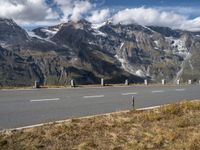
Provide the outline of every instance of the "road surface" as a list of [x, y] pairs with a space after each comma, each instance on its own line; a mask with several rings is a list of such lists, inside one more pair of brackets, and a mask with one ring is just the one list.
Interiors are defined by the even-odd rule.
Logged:
[[188, 99], [200, 99], [200, 85], [190, 85], [186, 86], [153, 86], [117, 87], [91, 88], [60, 89], [41, 89], [19, 90], [0, 90], [0, 129], [4, 129], [20, 127], [60, 120], [91, 115], [100, 114], [130, 109], [132, 108], [132, 96], [136, 97], [135, 98], [135, 104], [136, 108], [141, 108], [155, 106], [175, 102], [179, 100]]

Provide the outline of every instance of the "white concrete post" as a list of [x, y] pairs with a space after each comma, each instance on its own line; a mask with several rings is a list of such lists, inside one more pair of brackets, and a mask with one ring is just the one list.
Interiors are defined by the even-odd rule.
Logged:
[[102, 79], [101, 77], [101, 86], [105, 86], [104, 81], [103, 77]]
[[126, 80], [125, 81], [125, 85], [129, 85], [128, 79]]
[[146, 78], [144, 81], [145, 86], [146, 85], [148, 85], [148, 82]]
[[74, 80], [71, 80], [71, 87], [75, 87], [75, 85]]
[[180, 80], [177, 80], [177, 85], [180, 85]]
[[188, 80], [188, 84], [191, 85], [192, 84], [192, 80]]
[[162, 85], [165, 85], [165, 81], [166, 80], [162, 79]]
[[200, 85], [200, 81], [199, 79], [199, 83]]
[[35, 81], [34, 84], [34, 88], [40, 88], [39, 82], [37, 81]]

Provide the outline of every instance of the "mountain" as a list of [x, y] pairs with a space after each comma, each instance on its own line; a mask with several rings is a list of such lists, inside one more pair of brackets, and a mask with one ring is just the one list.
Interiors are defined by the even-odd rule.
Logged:
[[0, 19], [0, 86], [31, 86], [36, 79], [42, 84], [64, 85], [69, 83], [71, 79], [75, 79], [77, 83], [84, 84], [99, 83], [101, 78], [105, 78], [106, 82], [111, 83], [122, 83], [126, 78], [135, 83], [142, 82], [146, 77], [153, 82], [159, 82], [163, 78], [170, 82], [180, 79], [185, 81], [189, 78], [195, 80], [199, 80], [200, 71], [199, 71], [200, 39], [198, 32], [194, 32], [175, 30], [168, 28], [151, 26], [147, 27], [136, 24], [127, 25], [119, 24], [112, 24], [112, 22], [106, 22], [100, 25], [91, 23], [83, 19], [76, 22], [68, 22], [53, 26], [36, 28], [32, 31], [27, 32], [19, 26], [13, 20], [5, 19]]

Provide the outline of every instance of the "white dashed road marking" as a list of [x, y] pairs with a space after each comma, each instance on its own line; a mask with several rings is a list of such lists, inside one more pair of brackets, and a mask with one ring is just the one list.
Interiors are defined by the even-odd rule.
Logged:
[[105, 96], [103, 95], [94, 95], [92, 96], [86, 96], [82, 97], [86, 99], [87, 98], [103, 98]]
[[137, 95], [139, 93], [122, 93], [121, 95], [125, 96], [128, 95]]
[[34, 100], [30, 100], [30, 102], [37, 102], [50, 101], [59, 101], [61, 99], [59, 98], [55, 98], [51, 99], [40, 99]]
[[152, 93], [163, 93], [165, 91], [162, 90], [158, 90], [160, 91], [152, 91]]
[[174, 91], [185, 91], [185, 89], [177, 89]]

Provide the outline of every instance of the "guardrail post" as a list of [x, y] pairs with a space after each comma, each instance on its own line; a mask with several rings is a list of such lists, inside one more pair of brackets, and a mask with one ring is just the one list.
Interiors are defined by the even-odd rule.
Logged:
[[162, 79], [162, 85], [165, 85], [165, 79]]
[[101, 77], [101, 86], [105, 86], [104, 81], [103, 77], [102, 79]]
[[125, 81], [125, 85], [129, 85], [129, 83], [128, 79], [126, 80]]
[[191, 85], [192, 84], [192, 80], [188, 80], [188, 84]]
[[177, 82], [177, 85], [180, 85], [180, 80], [177, 80], [176, 84]]
[[40, 88], [40, 86], [39, 81], [35, 81], [34, 84], [34, 88]]
[[148, 82], [146, 78], [144, 81], [145, 86], [146, 85], [148, 85]]
[[71, 80], [71, 84], [70, 82], [71, 86], [71, 87], [75, 87], [75, 83], [74, 80]]

